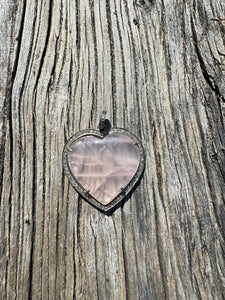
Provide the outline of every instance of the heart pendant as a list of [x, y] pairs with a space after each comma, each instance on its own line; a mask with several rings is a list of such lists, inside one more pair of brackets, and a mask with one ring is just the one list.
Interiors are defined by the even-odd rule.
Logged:
[[109, 121], [102, 117], [99, 125], [100, 131], [91, 129], [78, 132], [67, 141], [63, 151], [63, 164], [64, 170], [74, 188], [90, 203], [101, 210], [106, 212], [110, 210], [114, 207], [129, 193], [139, 180], [145, 165], [145, 159], [144, 150], [142, 145], [138, 138], [129, 132], [121, 128], [109, 128]]

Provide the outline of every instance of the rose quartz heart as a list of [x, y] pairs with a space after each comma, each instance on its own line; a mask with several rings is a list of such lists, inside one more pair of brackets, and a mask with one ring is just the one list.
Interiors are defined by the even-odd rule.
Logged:
[[90, 195], [103, 205], [106, 205], [118, 196], [131, 180], [135, 174], [138, 168], [140, 159], [140, 154], [138, 148], [132, 139], [124, 134], [118, 133], [110, 133], [103, 138], [103, 139], [90, 135], [79, 138], [70, 145], [71, 150], [68, 154], [68, 164], [71, 172], [76, 180], [88, 191]]

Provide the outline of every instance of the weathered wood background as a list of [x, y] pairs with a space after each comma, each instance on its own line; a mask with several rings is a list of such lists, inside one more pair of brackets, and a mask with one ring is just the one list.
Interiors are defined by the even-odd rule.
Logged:
[[[225, 0], [37, 0], [0, 0], [0, 178], [1, 182], [0, 253], [0, 299], [192, 299], [225, 299], [225, 121]], [[97, 128], [101, 110], [106, 110], [114, 126], [123, 127], [133, 132], [143, 141], [147, 156], [147, 165], [143, 179], [128, 201], [122, 204], [111, 216], [107, 216], [95, 209], [79, 197], [63, 174], [61, 156], [65, 141], [73, 134], [81, 129]]]

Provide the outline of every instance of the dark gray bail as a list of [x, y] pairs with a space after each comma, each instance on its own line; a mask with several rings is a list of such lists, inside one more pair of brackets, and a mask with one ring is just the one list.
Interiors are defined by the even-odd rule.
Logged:
[[107, 135], [109, 133], [111, 126], [111, 124], [109, 120], [107, 119], [106, 118], [106, 113], [107, 113], [106, 111], [102, 111], [100, 118], [99, 126], [99, 130], [102, 136], [103, 135]]

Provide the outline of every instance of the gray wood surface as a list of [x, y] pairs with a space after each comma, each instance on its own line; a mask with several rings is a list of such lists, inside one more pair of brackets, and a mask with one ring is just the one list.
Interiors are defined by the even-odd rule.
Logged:
[[[225, 299], [225, 134], [225, 4], [224, 0], [187, 0], [183, 1], [155, 0], [0, 0], [0, 178], [1, 182], [0, 223], [0, 299], [160, 299]], [[105, 109], [114, 126], [123, 127], [131, 131], [141, 139], [146, 150], [147, 164], [143, 179], [128, 201], [122, 204], [111, 216], [107, 216], [95, 209], [79, 197], [63, 174], [61, 158], [64, 143], [73, 134], [81, 129], [97, 128], [100, 112]]]

